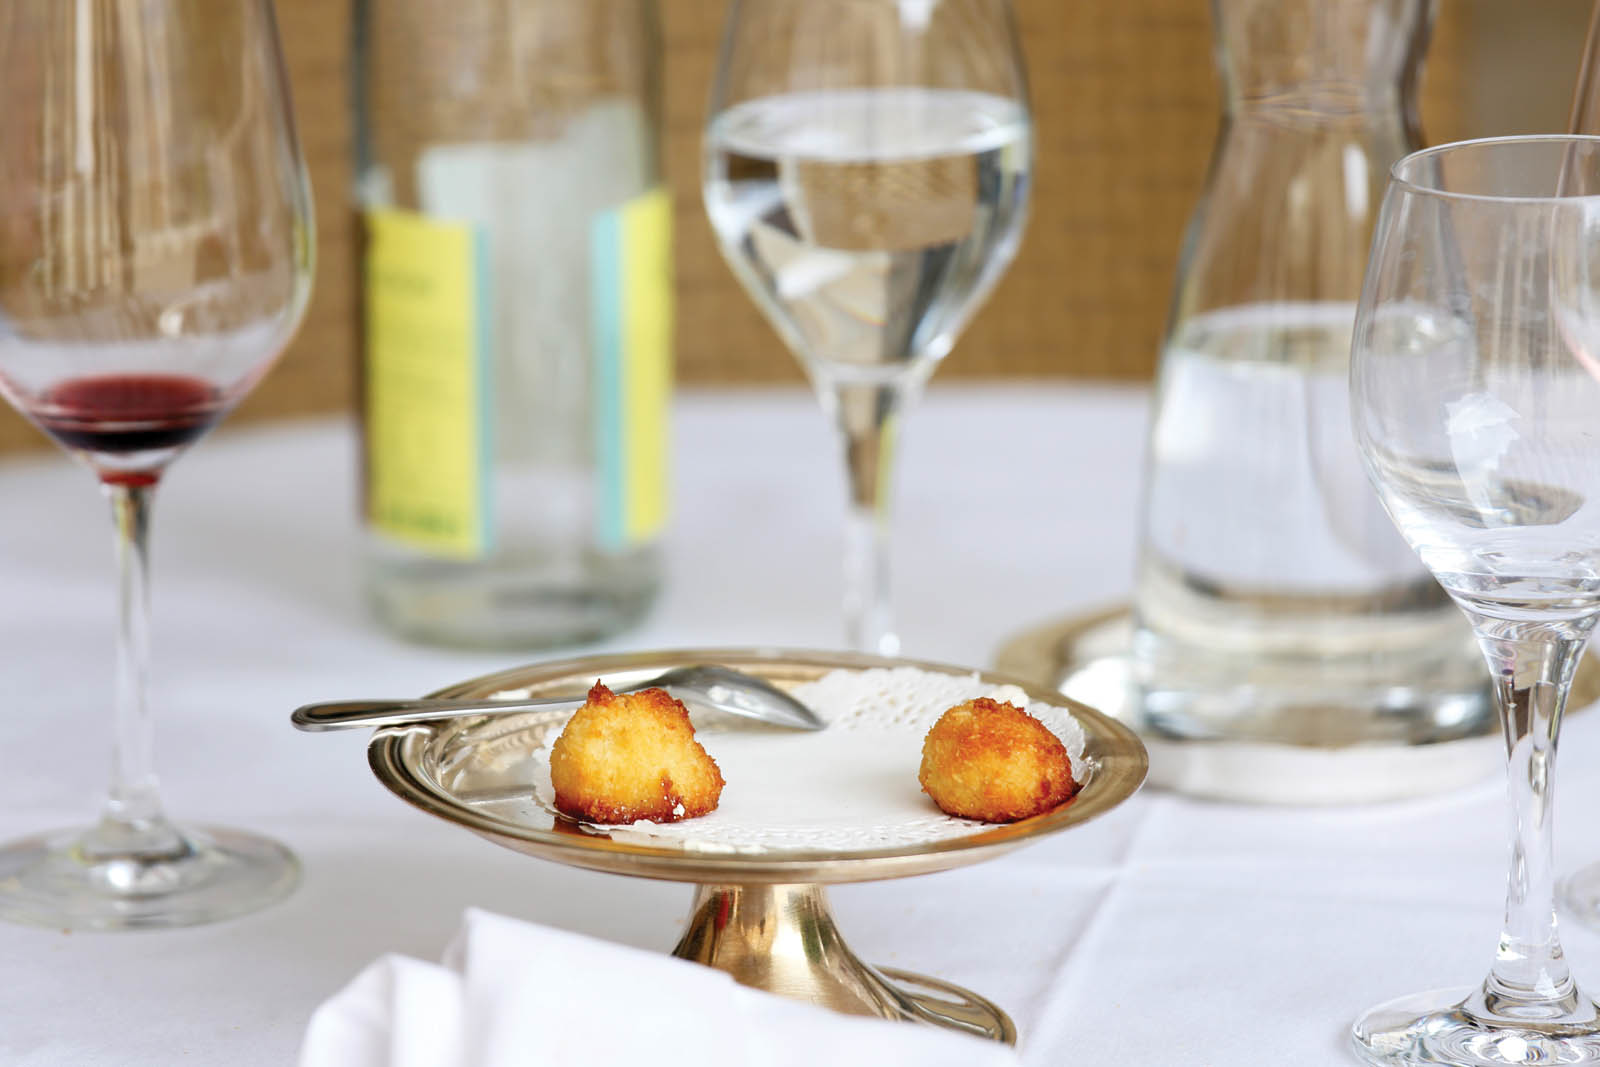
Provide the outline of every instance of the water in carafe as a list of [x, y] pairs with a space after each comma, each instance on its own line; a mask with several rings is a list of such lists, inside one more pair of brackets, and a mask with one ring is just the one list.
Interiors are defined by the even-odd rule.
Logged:
[[1350, 336], [1373, 227], [1389, 165], [1419, 144], [1412, 94], [1431, 12], [1426, 0], [1213, 0], [1225, 113], [1206, 190], [1187, 233], [1153, 412], [1136, 584], [1134, 659], [1150, 726], [1177, 736], [1336, 745], [1388, 740], [1419, 743], [1478, 720], [1488, 711], [1477, 658], [1459, 613], [1401, 540], [1367, 482], [1349, 427], [1347, 378]]

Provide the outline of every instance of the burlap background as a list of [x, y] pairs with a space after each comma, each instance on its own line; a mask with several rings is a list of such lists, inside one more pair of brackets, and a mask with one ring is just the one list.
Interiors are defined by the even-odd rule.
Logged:
[[[1217, 101], [1207, 0], [1014, 0], [1023, 27], [1038, 126], [1038, 172], [1032, 222], [1019, 259], [938, 375], [940, 379], [1014, 376], [1143, 379], [1152, 374], [1182, 230], [1198, 190], [1216, 126]], [[320, 271], [310, 316], [293, 348], [236, 419], [349, 408], [353, 377], [353, 286], [346, 73], [349, 5], [345, 0], [277, 0], [300, 124], [318, 200]], [[706, 92], [725, 0], [662, 0], [667, 50], [667, 167], [678, 200], [679, 380], [690, 383], [799, 380], [792, 360], [738, 288], [716, 251], [698, 197], [699, 141]], [[1498, 0], [1443, 0], [1422, 95], [1427, 139], [1561, 127], [1577, 68], [1589, 0], [1545, 0], [1517, 5]], [[43, 438], [7, 409], [0, 410], [0, 448], [45, 445]]]

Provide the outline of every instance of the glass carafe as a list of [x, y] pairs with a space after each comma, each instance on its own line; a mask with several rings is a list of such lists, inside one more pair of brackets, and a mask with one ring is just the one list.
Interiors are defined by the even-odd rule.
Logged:
[[1159, 375], [1144, 492], [1135, 606], [1134, 662], [1149, 728], [1164, 735], [1329, 746], [1369, 743], [1419, 744], [1485, 720], [1488, 710], [1473, 649], [1459, 614], [1395, 532], [1365, 477], [1350, 431], [1347, 384], [1351, 331], [1384, 182], [1391, 163], [1420, 144], [1414, 93], [1432, 14], [1429, 0], [1212, 0], [1225, 110], [1206, 186], [1186, 237]]

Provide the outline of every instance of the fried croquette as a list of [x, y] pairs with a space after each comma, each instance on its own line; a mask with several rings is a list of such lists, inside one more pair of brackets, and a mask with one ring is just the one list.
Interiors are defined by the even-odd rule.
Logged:
[[1064, 745], [1043, 723], [1014, 705], [979, 697], [950, 708], [935, 723], [924, 740], [918, 779], [924, 790], [946, 814], [989, 822], [1010, 822], [1041, 814], [1062, 804], [1078, 791]]
[[570, 719], [550, 750], [550, 772], [558, 810], [589, 822], [617, 824], [647, 819], [660, 824], [703, 815], [716, 809], [724, 782], [718, 766], [696, 739], [686, 707], [659, 687], [617, 696], [597, 680], [584, 705]]

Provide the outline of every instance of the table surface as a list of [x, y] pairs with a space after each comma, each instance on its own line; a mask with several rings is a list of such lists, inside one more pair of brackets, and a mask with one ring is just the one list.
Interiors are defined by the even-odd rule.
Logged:
[[[386, 793], [366, 771], [364, 734], [302, 735], [288, 727], [288, 710], [311, 699], [413, 693], [538, 657], [455, 652], [408, 645], [386, 635], [366, 615], [356, 579], [354, 429], [341, 419], [221, 432], [176, 465], [158, 499], [153, 532], [158, 757], [169, 806], [178, 817], [258, 829], [288, 843], [304, 861], [304, 882], [290, 901], [257, 915], [198, 929], [117, 935], [0, 927], [0, 1062], [11, 1064], [290, 1064], [311, 1009], [384, 951], [436, 959], [467, 905], [645, 947], [668, 950], [687, 916], [688, 887], [589, 873], [524, 858], [414, 811]], [[1507, 847], [1503, 788], [1493, 782], [1429, 800], [1328, 810], [1255, 808], [1189, 800], [1148, 789], [1103, 819], [987, 864], [922, 878], [835, 888], [830, 895], [844, 935], [866, 960], [941, 976], [989, 996], [1014, 1015], [1028, 1064], [1341, 1064], [1347, 1023], [1377, 999], [1482, 979], [1500, 926]], [[1127, 597], [1147, 397], [1132, 388], [936, 385], [905, 422], [897, 495], [896, 599], [906, 654], [982, 667], [1016, 629]], [[676, 404], [677, 474], [663, 598], [643, 626], [582, 651], [709, 645], [837, 646], [843, 483], [835, 442], [810, 396], [799, 390], [690, 392]], [[17, 836], [87, 821], [96, 811], [106, 763], [112, 627], [109, 526], [88, 477], [55, 454], [0, 464], [1, 680], [12, 739], [0, 781], [0, 835]], [[1600, 836], [1570, 817], [1556, 825], [1562, 866], [1600, 859]], [[1600, 989], [1600, 937], [1569, 922], [1563, 931], [1577, 972]], [[1597, 757], [1597, 715], [1570, 722], [1563, 765], [1580, 768]], [[1566, 774], [1561, 808], [1579, 812], [1600, 798], [1593, 774]]]

